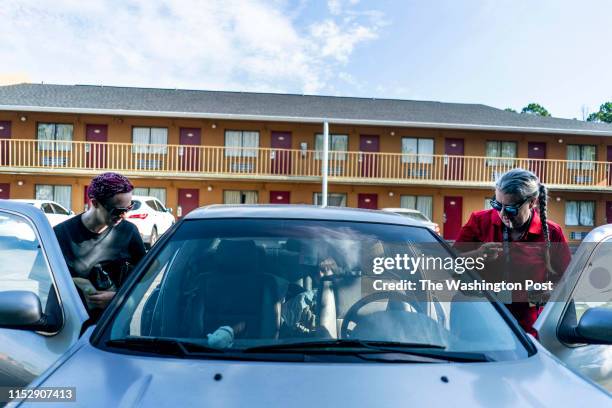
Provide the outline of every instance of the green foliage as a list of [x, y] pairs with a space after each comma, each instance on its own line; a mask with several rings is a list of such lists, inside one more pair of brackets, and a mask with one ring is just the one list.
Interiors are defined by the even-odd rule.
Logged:
[[535, 103], [531, 103], [522, 109], [521, 113], [526, 114], [531, 114], [546, 117], [552, 116], [551, 115], [544, 107], [539, 104]]
[[612, 123], [612, 102], [606, 102], [600, 106], [599, 111], [592, 113], [588, 116], [587, 121], [604, 122], [608, 123]]
[[517, 111], [513, 109], [508, 107], [509, 108], [505, 108], [504, 111], [515, 113], [519, 113]]

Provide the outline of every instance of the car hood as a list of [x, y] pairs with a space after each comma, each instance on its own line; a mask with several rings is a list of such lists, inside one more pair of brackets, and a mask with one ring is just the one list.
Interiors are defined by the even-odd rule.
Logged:
[[611, 399], [604, 391], [571, 372], [538, 345], [539, 352], [529, 358], [506, 362], [449, 364], [445, 363], [367, 363], [361, 364], [260, 362], [201, 360], [129, 355], [100, 350], [83, 341], [78, 349], [52, 370], [46, 379], [37, 383], [42, 386], [76, 387], [76, 398], [79, 406], [98, 407], [114, 406], [118, 407], [153, 406], [157, 407], [200, 406], [204, 403], [210, 406], [238, 407], [249, 406], [290, 406], [294, 407], [343, 406], [357, 407], [440, 406], [557, 406], [605, 406]]

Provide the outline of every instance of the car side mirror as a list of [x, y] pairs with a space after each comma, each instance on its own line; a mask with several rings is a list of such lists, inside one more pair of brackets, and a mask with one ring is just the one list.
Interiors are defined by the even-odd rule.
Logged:
[[560, 333], [563, 340], [573, 343], [600, 344], [612, 344], [612, 309], [601, 307], [594, 307], [585, 311], [577, 325], [562, 327]]
[[171, 214], [173, 213], [173, 209], [171, 208], [166, 208], [166, 212], [167, 212]]
[[75, 215], [75, 212], [71, 210], [70, 209], [69, 215]]
[[17, 291], [8, 291], [0, 292], [0, 327], [5, 328], [37, 331], [56, 332], [59, 328], [55, 322], [43, 313], [40, 300], [36, 294], [28, 291]]

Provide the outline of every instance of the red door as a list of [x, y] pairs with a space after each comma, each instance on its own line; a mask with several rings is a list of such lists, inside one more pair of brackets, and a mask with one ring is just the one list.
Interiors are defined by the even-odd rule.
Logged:
[[378, 205], [377, 194], [358, 194], [358, 208], [369, 209], [378, 209]]
[[88, 125], [86, 127], [86, 141], [92, 143], [87, 143], [85, 147], [86, 157], [86, 166], [89, 168], [105, 168], [107, 159], [107, 145], [106, 147], [108, 133], [107, 129], [107, 125]]
[[612, 186], [612, 146], [608, 146], [608, 155], [607, 159], [608, 165], [608, 185], [611, 186]]
[[444, 199], [444, 212], [443, 237], [447, 240], [456, 240], [462, 225], [462, 197], [458, 196], [446, 196]]
[[450, 157], [445, 158], [445, 179], [450, 180], [463, 180], [464, 154], [464, 139], [445, 139], [445, 155], [451, 156]]
[[529, 170], [533, 172], [537, 175], [541, 182], [546, 183], [546, 162], [542, 160], [546, 158], [546, 142], [528, 142], [528, 159], [535, 159], [529, 161]]
[[200, 171], [200, 159], [199, 155], [200, 149], [197, 147], [190, 147], [193, 146], [201, 146], [201, 129], [197, 128], [180, 128], [179, 143], [181, 147], [179, 148], [180, 164], [180, 170], [183, 171], [192, 171], [190, 172]]
[[612, 201], [607, 201], [606, 204], [606, 214], [607, 222], [608, 224], [612, 224]]
[[9, 165], [10, 151], [11, 127], [11, 121], [0, 121], [0, 165]]
[[290, 204], [290, 192], [288, 191], [270, 191], [270, 198], [269, 202], [272, 204]]
[[291, 149], [292, 145], [292, 134], [289, 132], [273, 132], [271, 134], [271, 146], [272, 150], [271, 154], [272, 172], [274, 174], [289, 174], [291, 167], [291, 152], [287, 149]]
[[10, 184], [8, 183], [0, 183], [0, 199], [9, 199], [10, 197]]
[[199, 189], [178, 189], [178, 198], [177, 217], [181, 218], [186, 215], [193, 210], [199, 207]]
[[377, 160], [377, 156], [375, 153], [379, 152], [379, 135], [360, 135], [360, 151], [361, 171], [362, 177], [378, 177]]

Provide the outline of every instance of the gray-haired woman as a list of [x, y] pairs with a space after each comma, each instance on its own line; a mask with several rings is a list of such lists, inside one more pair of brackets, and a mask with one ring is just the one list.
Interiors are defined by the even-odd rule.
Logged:
[[[492, 209], [473, 212], [461, 231], [454, 245], [460, 250], [476, 243], [484, 243], [477, 250], [470, 252], [470, 256], [485, 256], [488, 261], [487, 272], [492, 273], [493, 280], [502, 280], [510, 273], [514, 282], [524, 282], [528, 279], [537, 282], [556, 281], [569, 265], [571, 254], [561, 227], [548, 219], [547, 208], [547, 190], [535, 174], [527, 170], [518, 168], [509, 171], [501, 176], [496, 182], [495, 197], [490, 200]], [[528, 332], [536, 336], [538, 335], [532, 327], [541, 310], [540, 306], [530, 304], [527, 292], [514, 292], [511, 304], [507, 305], [522, 327]], [[541, 243], [539, 244], [513, 244], [511, 243]]]

